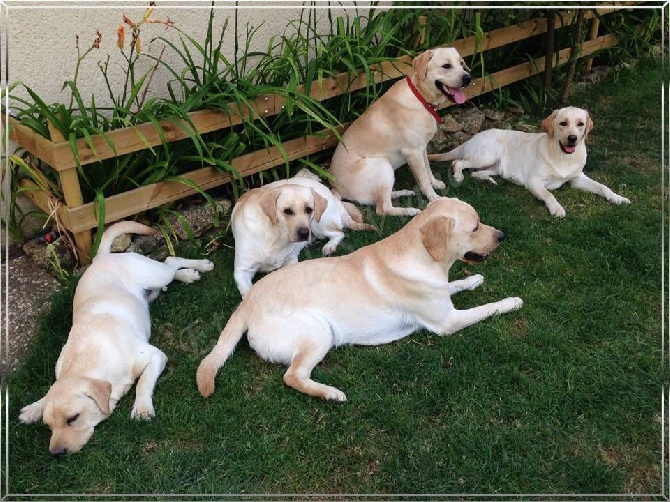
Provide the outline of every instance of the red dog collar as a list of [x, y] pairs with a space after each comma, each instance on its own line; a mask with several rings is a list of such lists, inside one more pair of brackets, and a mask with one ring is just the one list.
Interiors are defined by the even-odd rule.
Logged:
[[409, 87], [413, 93], [421, 103], [424, 107], [434, 118], [438, 124], [441, 123], [441, 118], [436, 111], [437, 105], [433, 105], [426, 101], [424, 97], [420, 94], [418, 90], [412, 82], [409, 76], [406, 79]]

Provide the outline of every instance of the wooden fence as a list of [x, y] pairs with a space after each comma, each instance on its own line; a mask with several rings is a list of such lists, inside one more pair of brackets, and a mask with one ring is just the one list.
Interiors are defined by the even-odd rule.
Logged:
[[[160, 122], [161, 132], [151, 123], [120, 129], [92, 137], [92, 148], [85, 139], [77, 140], [78, 160], [74, 155], [70, 143], [52, 127], [52, 141], [41, 136], [11, 117], [3, 117], [8, 123], [10, 139], [58, 172], [64, 200], [57, 200], [48, 192], [41, 190], [33, 180], [21, 180], [21, 184], [30, 189], [25, 192], [39, 208], [50, 214], [56, 207], [60, 223], [74, 235], [81, 263], [90, 261], [92, 242], [91, 230], [97, 227], [94, 204], [84, 202], [77, 172], [77, 164], [84, 165], [162, 144], [161, 135], [171, 142], [187, 138], [190, 125], [184, 122], [167, 120]], [[244, 177], [335, 146], [337, 142], [337, 136], [329, 129], [318, 133], [284, 142], [281, 149], [274, 147], [249, 153], [232, 159], [231, 165]], [[197, 193], [193, 187], [178, 181], [163, 181], [105, 198], [105, 223], [116, 221]], [[547, 18], [537, 18], [516, 26], [510, 26], [485, 33], [478, 45], [475, 36], [450, 43], [464, 57], [473, 55], [476, 48], [482, 52], [542, 34], [547, 32]], [[475, 80], [465, 93], [470, 98], [492, 91], [542, 72], [545, 68], [545, 58], [539, 58]], [[320, 101], [364, 88], [371, 83], [363, 73], [352, 77], [345, 72], [335, 77], [313, 82], [308, 95]], [[232, 104], [233, 113], [211, 110], [194, 111], [188, 115], [200, 134], [227, 128], [249, 119], [249, 111], [238, 109]], [[411, 70], [411, 58], [407, 56], [379, 64], [372, 68], [374, 81], [378, 83], [402, 77]], [[230, 182], [232, 177], [209, 166], [180, 175], [205, 190]], [[583, 44], [579, 57], [584, 58], [601, 49], [614, 46], [618, 42], [616, 35], [596, 36], [598, 19], [590, 9], [585, 17], [592, 22], [591, 39]], [[268, 95], [257, 99], [252, 103], [253, 113], [267, 118], [280, 112], [285, 101], [280, 96]], [[563, 12], [555, 15], [555, 29], [572, 24], [575, 12]], [[558, 51], [553, 67], [567, 63], [571, 50], [567, 48]], [[596, 10], [600, 16], [616, 11], [618, 7], [604, 7]], [[341, 134], [349, 124], [343, 124], [337, 128]], [[446, 102], [441, 108], [452, 106]], [[298, 89], [304, 91], [305, 85]]]

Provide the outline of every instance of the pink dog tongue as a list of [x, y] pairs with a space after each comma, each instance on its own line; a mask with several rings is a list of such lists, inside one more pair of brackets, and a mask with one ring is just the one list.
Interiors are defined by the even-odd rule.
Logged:
[[462, 90], [454, 88], [449, 88], [449, 91], [454, 100], [457, 104], [462, 104], [466, 101], [466, 97], [464, 92]]
[[573, 153], [575, 151], [576, 147], [574, 146], [563, 146], [564, 151], [569, 154]]

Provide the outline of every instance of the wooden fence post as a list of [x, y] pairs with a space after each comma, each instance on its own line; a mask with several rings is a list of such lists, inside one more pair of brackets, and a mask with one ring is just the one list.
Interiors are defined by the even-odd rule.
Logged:
[[[61, 184], [65, 205], [71, 208], [81, 206], [84, 202], [78, 175], [76, 167], [64, 170], [58, 172]], [[77, 250], [79, 263], [83, 265], [90, 263], [91, 261], [92, 240], [90, 231], [79, 232], [74, 234], [75, 243]], [[50, 122], [47, 123], [52, 142], [59, 143], [67, 141], [59, 130]]]
[[[599, 29], [600, 21], [598, 17], [594, 17], [591, 22], [589, 35], [588, 39], [591, 40], [597, 38]], [[584, 72], [590, 72], [592, 68], [593, 58], [589, 57], [590, 58], [586, 58]]]
[[551, 10], [547, 15], [546, 21], [547, 23], [545, 38], [546, 47], [545, 48], [545, 68], [543, 77], [544, 87], [544, 94], [552, 89], [552, 80], [553, 62], [555, 42], [555, 14]]

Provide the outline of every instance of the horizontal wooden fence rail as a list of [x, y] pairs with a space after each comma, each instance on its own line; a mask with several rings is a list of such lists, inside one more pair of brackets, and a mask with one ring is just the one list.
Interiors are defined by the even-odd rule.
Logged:
[[[194, 134], [202, 134], [227, 128], [261, 116], [268, 117], [279, 113], [286, 101], [279, 95], [269, 94], [252, 100], [250, 110], [231, 102], [227, 110], [201, 110], [188, 113], [189, 121], [178, 119], [160, 121], [160, 132], [152, 122], [123, 128], [86, 139], [76, 139], [76, 156], [67, 140], [52, 128], [52, 141], [41, 136], [11, 117], [7, 118], [10, 138], [59, 173], [64, 200], [58, 200], [30, 180], [22, 180], [26, 193], [38, 207], [51, 214], [56, 207], [61, 225], [73, 233], [82, 263], [89, 261], [92, 243], [90, 230], [98, 226], [93, 203], [83, 201], [77, 171], [78, 165], [85, 169], [87, 164], [163, 144], [164, 139], [169, 142], [185, 139]], [[179, 176], [187, 183], [177, 180], [163, 181], [105, 198], [105, 223], [116, 221], [197, 193], [187, 182], [193, 182], [204, 191], [232, 181], [232, 176], [206, 166]], [[249, 153], [231, 160], [231, 164], [239, 176], [244, 177], [335, 146], [339, 140], [332, 130], [324, 130], [312, 135], [284, 142], [282, 148], [274, 147]], [[527, 21], [518, 26], [503, 27], [484, 34], [478, 41], [474, 36], [450, 43], [464, 57], [543, 34], [547, 29], [547, 19], [541, 18]], [[298, 86], [297, 92], [306, 92], [313, 99], [321, 101], [362, 89], [373, 83], [363, 74], [343, 73]], [[544, 71], [546, 59], [538, 58], [476, 80], [465, 92], [470, 98], [484, 94]], [[375, 84], [396, 79], [410, 73], [412, 57], [406, 56], [371, 66], [372, 78]], [[585, 41], [578, 57], [586, 57], [601, 49], [617, 45], [616, 35], [607, 35]], [[555, 15], [555, 28], [571, 25], [575, 12], [562, 12]], [[570, 49], [562, 49], [557, 53], [554, 67], [566, 63], [570, 55]], [[609, 6], [596, 9], [599, 15], [606, 15], [622, 7]], [[599, 20], [590, 9], [585, 18]], [[343, 124], [335, 129], [341, 134], [349, 124]], [[444, 103], [441, 108], [448, 108], [452, 103]]]

